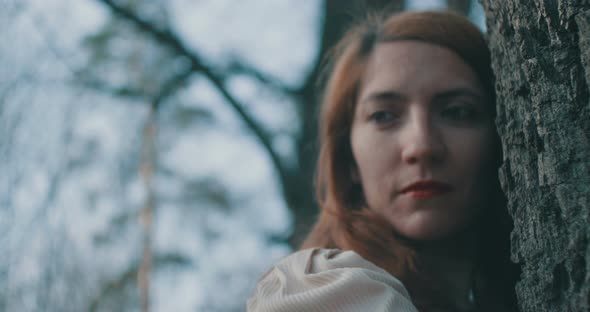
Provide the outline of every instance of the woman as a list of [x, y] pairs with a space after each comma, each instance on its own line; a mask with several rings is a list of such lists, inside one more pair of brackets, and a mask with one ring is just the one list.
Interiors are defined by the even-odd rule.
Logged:
[[264, 275], [248, 303], [248, 311], [516, 311], [514, 285], [518, 270], [509, 262], [509, 239], [510, 223], [498, 181], [497, 170], [501, 160], [501, 149], [494, 125], [495, 99], [489, 52], [481, 32], [465, 18], [448, 12], [399, 13], [385, 19], [373, 18], [349, 31], [336, 48], [323, 102], [320, 124], [321, 151], [318, 165], [317, 188], [321, 212], [319, 219], [300, 251], [284, 259]]

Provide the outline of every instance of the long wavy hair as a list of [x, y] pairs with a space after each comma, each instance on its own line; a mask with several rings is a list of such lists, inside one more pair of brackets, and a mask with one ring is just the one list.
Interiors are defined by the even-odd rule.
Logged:
[[[382, 17], [373, 15], [349, 30], [333, 50], [326, 68], [326, 77], [320, 116], [320, 151], [316, 176], [316, 192], [321, 211], [317, 222], [301, 248], [319, 247], [353, 250], [401, 280], [408, 289], [419, 309], [424, 310], [439, 308], [457, 310], [431, 275], [420, 267], [420, 242], [414, 242], [399, 236], [387, 221], [366, 207], [361, 186], [353, 176], [355, 165], [350, 142], [351, 129], [360, 82], [370, 56], [376, 45], [380, 43], [401, 40], [418, 40], [443, 46], [456, 53], [476, 74], [491, 103], [495, 103], [494, 77], [491, 68], [490, 54], [484, 37], [477, 27], [462, 16], [449, 12], [407, 12]], [[475, 295], [478, 311], [485, 310], [499, 300], [504, 308], [516, 311], [515, 283], [520, 269], [510, 262], [509, 235], [512, 228], [512, 221], [506, 210], [506, 202], [498, 181], [494, 182], [492, 202], [469, 228], [452, 238], [460, 241], [466, 237], [476, 237], [478, 243], [464, 251], [475, 263], [477, 271], [487, 285], [484, 290], [475, 283]], [[497, 167], [501, 164], [502, 155], [500, 141], [496, 134], [495, 163], [489, 165]]]

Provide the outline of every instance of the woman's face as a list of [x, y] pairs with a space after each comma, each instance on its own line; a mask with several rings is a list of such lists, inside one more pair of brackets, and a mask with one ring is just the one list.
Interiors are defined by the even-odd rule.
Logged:
[[362, 185], [363, 192], [367, 206], [385, 217], [398, 233], [410, 239], [423, 240], [441, 239], [466, 226], [490, 199], [489, 191], [497, 170], [493, 165], [493, 140], [494, 132], [491, 108], [474, 72], [458, 55], [445, 47], [418, 41], [398, 41], [378, 44], [369, 59], [367, 68], [361, 81], [350, 138], [355, 164], [353, 178]]

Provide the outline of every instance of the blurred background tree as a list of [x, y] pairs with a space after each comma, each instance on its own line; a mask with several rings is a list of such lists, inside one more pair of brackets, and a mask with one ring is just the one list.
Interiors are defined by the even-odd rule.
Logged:
[[64, 0], [51, 2], [4, 0], [1, 4], [2, 45], [0, 49], [0, 173], [0, 311], [243, 311], [246, 297], [261, 271], [300, 243], [317, 215], [312, 182], [317, 151], [316, 133], [320, 75], [325, 55], [349, 25], [372, 10], [439, 9], [449, 7], [483, 24], [483, 12], [477, 1], [404, 1], [342, 0], [277, 2], [269, 1]]

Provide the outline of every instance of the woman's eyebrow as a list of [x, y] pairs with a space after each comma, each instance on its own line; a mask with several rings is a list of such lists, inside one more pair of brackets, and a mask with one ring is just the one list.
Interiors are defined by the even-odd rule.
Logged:
[[378, 91], [371, 93], [363, 99], [361, 99], [361, 103], [368, 102], [383, 102], [402, 101], [406, 99], [406, 98], [407, 97], [400, 93], [395, 91], [388, 90], [386, 91]]
[[454, 88], [450, 89], [440, 92], [436, 93], [433, 98], [436, 100], [437, 99], [446, 99], [455, 97], [466, 96], [474, 98], [477, 100], [481, 100], [483, 99], [483, 95], [479, 92], [470, 88], [462, 87], [457, 87], [459, 88]]

